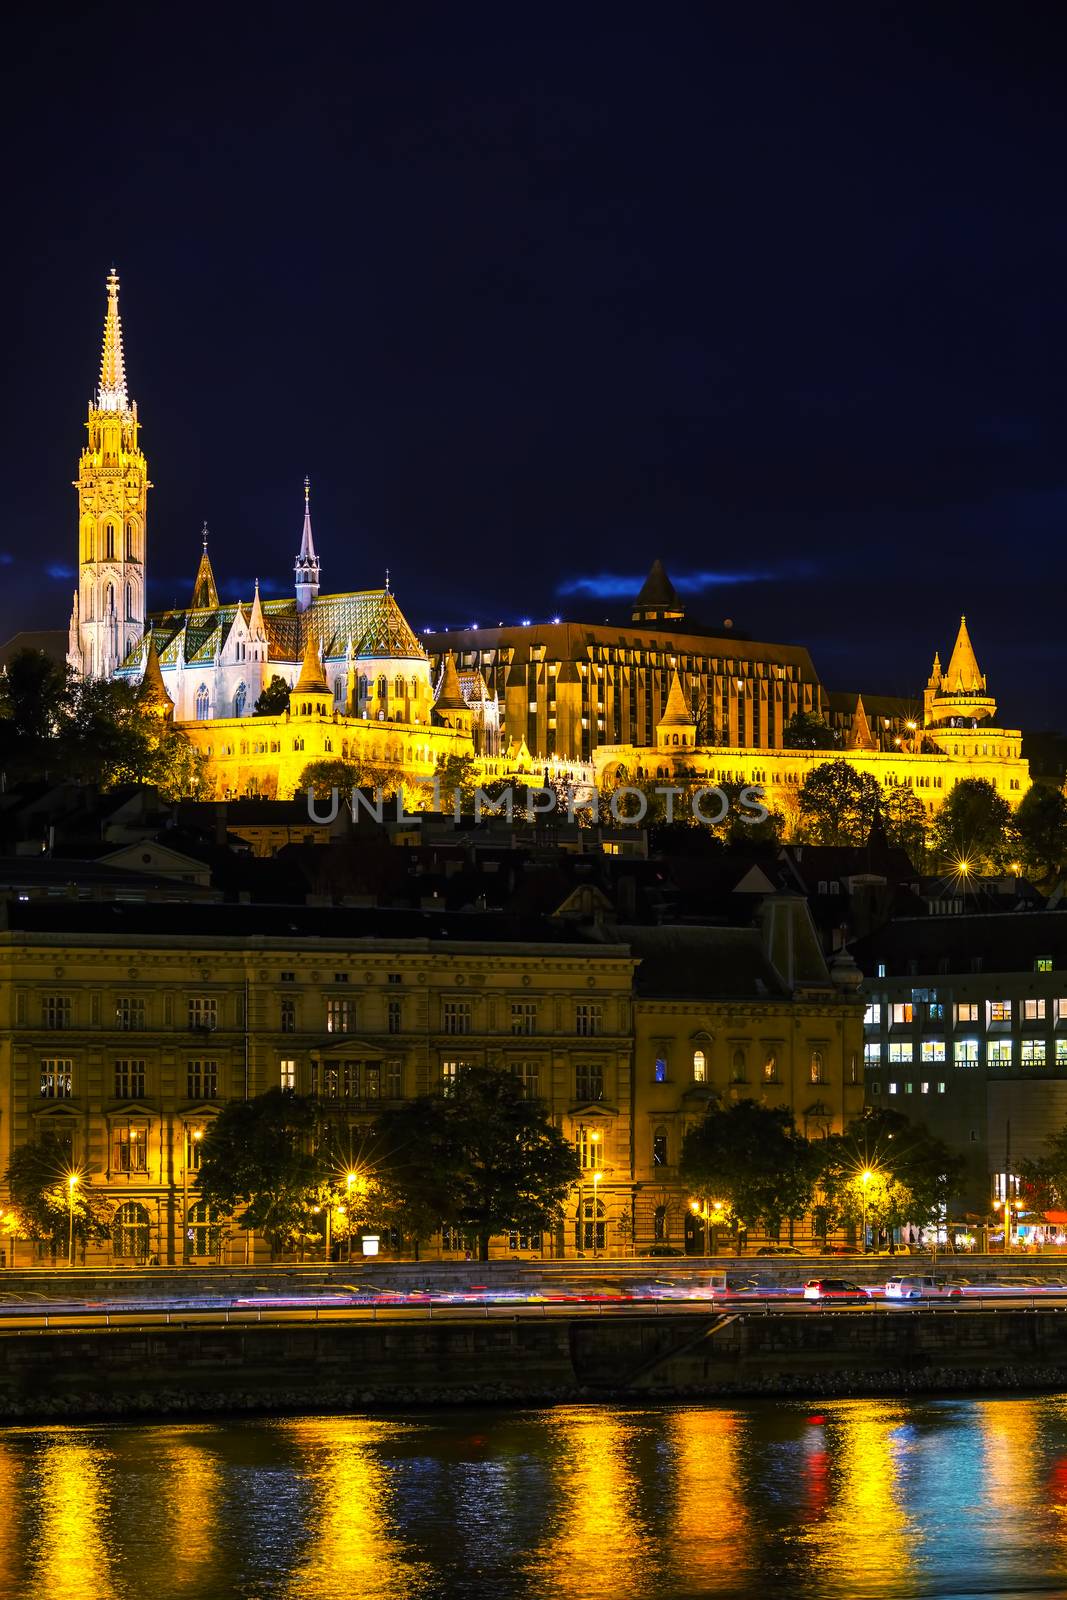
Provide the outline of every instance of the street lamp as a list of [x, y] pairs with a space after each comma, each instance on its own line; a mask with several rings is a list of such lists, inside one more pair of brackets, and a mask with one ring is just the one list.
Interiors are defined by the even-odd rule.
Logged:
[[183, 1263], [188, 1264], [190, 1251], [189, 1194], [188, 1180], [191, 1158], [194, 1169], [196, 1169], [195, 1152], [199, 1142], [203, 1136], [203, 1130], [199, 1128], [190, 1130], [186, 1124], [186, 1146], [183, 1167]]
[[867, 1220], [867, 1187], [874, 1175], [870, 1168], [863, 1170], [861, 1177], [862, 1223], [862, 1250], [865, 1255], [868, 1249]]
[[352, 1213], [351, 1206], [353, 1191], [358, 1181], [359, 1175], [356, 1171], [350, 1169], [346, 1174], [346, 1205], [344, 1209], [346, 1217], [348, 1239], [347, 1252], [349, 1265], [352, 1261]]
[[592, 1257], [596, 1260], [597, 1254], [598, 1201], [597, 1194], [597, 1187], [603, 1176], [602, 1170], [594, 1170], [592, 1180], [593, 1185], [592, 1220]]
[[68, 1266], [73, 1269], [74, 1261], [74, 1193], [79, 1181], [77, 1173], [71, 1173], [68, 1178], [69, 1237], [68, 1246]]

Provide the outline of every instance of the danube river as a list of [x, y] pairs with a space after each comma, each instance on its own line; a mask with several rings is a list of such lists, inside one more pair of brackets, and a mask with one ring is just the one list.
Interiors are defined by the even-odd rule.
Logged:
[[155, 1425], [16, 1428], [0, 1432], [0, 1595], [38, 1600], [298, 1600], [404, 1600], [408, 1597], [666, 1600], [674, 1596], [842, 1597], [1011, 1596], [1067, 1593], [1067, 1398], [1043, 1397], [685, 1406], [627, 1409], [593, 1405], [524, 1412], [483, 1411]]

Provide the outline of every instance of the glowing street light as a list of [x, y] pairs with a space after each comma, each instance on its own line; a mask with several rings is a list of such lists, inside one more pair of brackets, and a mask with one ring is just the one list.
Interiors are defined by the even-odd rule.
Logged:
[[78, 1173], [71, 1173], [68, 1178], [69, 1235], [68, 1248], [68, 1266], [73, 1269], [74, 1261], [74, 1193], [79, 1181]]
[[866, 1254], [868, 1249], [867, 1220], [867, 1192], [868, 1186], [874, 1176], [873, 1171], [868, 1167], [860, 1174], [862, 1207], [862, 1245], [863, 1253]]

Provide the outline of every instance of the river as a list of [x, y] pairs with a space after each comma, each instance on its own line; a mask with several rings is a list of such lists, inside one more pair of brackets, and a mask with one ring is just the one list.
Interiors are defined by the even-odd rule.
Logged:
[[50, 1600], [460, 1600], [520, 1596], [535, 1600], [665, 1600], [678, 1595], [839, 1598], [1067, 1594], [1067, 1397], [1008, 1397], [644, 1407], [566, 1406], [551, 1410], [443, 1412], [210, 1422], [10, 1428], [0, 1432], [0, 1596]]

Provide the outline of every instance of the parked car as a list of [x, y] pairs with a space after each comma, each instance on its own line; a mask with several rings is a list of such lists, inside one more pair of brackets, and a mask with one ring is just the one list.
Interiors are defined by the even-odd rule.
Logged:
[[861, 1303], [870, 1299], [869, 1292], [864, 1288], [845, 1279], [828, 1279], [809, 1280], [804, 1287], [803, 1294], [804, 1300]]
[[760, 1248], [754, 1253], [758, 1256], [782, 1256], [797, 1257], [803, 1253], [796, 1248], [789, 1246], [765, 1246]]
[[837, 1256], [855, 1256], [862, 1253], [856, 1248], [845, 1246], [824, 1246], [819, 1253], [822, 1255]]
[[916, 1300], [942, 1298], [958, 1299], [962, 1297], [962, 1288], [957, 1284], [949, 1283], [945, 1278], [928, 1275], [920, 1276], [902, 1276], [894, 1276], [887, 1280], [885, 1286], [885, 1296], [887, 1300]]
[[668, 1244], [658, 1244], [649, 1247], [645, 1254], [649, 1257], [680, 1257], [684, 1255], [684, 1251], [680, 1248], [672, 1246]]

